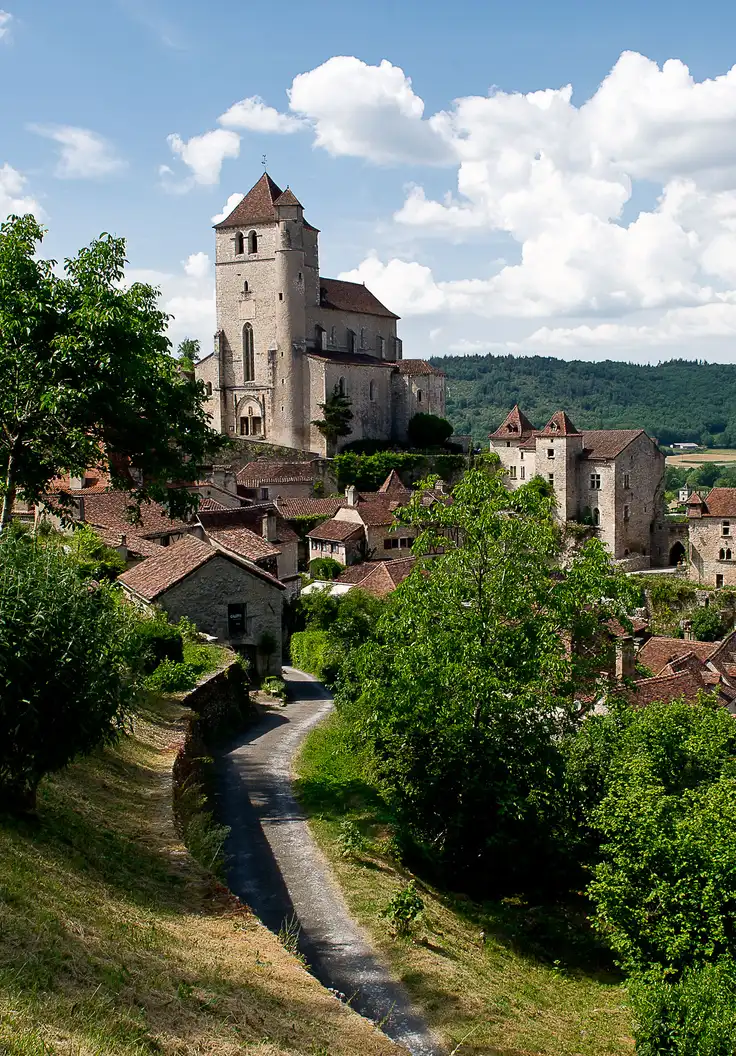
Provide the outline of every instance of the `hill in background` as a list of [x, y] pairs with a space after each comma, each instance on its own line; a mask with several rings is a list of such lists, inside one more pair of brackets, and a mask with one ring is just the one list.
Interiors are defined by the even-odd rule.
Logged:
[[446, 373], [448, 381], [447, 416], [458, 434], [470, 434], [479, 442], [498, 426], [516, 402], [533, 423], [540, 428], [557, 409], [564, 408], [579, 429], [624, 428], [641, 427], [664, 444], [680, 441], [704, 443], [708, 446], [736, 447], [736, 365], [709, 364], [695, 361], [675, 360], [651, 366], [613, 362], [565, 361], [549, 357], [483, 356], [434, 357], [430, 363]]

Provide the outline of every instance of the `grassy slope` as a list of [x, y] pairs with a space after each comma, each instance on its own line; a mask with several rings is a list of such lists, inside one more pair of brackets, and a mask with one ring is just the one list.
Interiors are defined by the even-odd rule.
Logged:
[[[349, 905], [415, 997], [440, 1035], [456, 1045], [466, 1037], [460, 1053], [563, 1056], [600, 1056], [633, 1051], [625, 993], [606, 965], [606, 957], [568, 912], [547, 910], [519, 903], [477, 903], [441, 892], [417, 880], [426, 909], [413, 941], [393, 940], [380, 912], [410, 875], [387, 856], [384, 838], [389, 817], [354, 753], [346, 750], [338, 717], [333, 717], [310, 734], [299, 761], [299, 794], [312, 819], [313, 832], [332, 863]], [[370, 850], [356, 861], [340, 858], [338, 838], [341, 821], [349, 817], [370, 837]], [[480, 938], [481, 929], [487, 933], [484, 945]]]
[[37, 821], [17, 823], [0, 817], [0, 1052], [5, 1056], [60, 1054], [67, 1056], [145, 1056], [155, 1053], [183, 1056], [228, 1055], [245, 1052], [258, 1056], [303, 1053], [325, 1056], [391, 1054], [395, 1047], [326, 992], [289, 956], [270, 932], [198, 868], [177, 841], [170, 813], [170, 770], [179, 737], [181, 706], [171, 701], [156, 702], [115, 749], [101, 751], [42, 784]]

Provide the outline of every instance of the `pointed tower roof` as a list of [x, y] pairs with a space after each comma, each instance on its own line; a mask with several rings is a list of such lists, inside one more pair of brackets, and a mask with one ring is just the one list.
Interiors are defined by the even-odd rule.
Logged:
[[410, 492], [403, 484], [396, 470], [392, 469], [390, 473], [378, 490], [379, 494], [386, 495], [391, 497], [404, 498], [409, 496]]
[[[284, 192], [278, 187], [265, 171], [262, 176], [226, 218], [215, 226], [216, 229], [244, 226], [249, 224], [262, 223], [276, 223], [274, 207], [275, 202], [284, 196]], [[290, 202], [281, 202], [281, 204], [294, 204]]]
[[539, 435], [565, 436], [574, 435], [580, 435], [579, 431], [574, 425], [566, 413], [562, 409], [554, 414]]
[[295, 206], [302, 207], [302, 205], [287, 185], [286, 190], [273, 202], [274, 206]]
[[489, 434], [489, 439], [525, 439], [532, 435], [535, 431], [534, 427], [516, 404], [509, 413], [504, 421], [495, 432]]

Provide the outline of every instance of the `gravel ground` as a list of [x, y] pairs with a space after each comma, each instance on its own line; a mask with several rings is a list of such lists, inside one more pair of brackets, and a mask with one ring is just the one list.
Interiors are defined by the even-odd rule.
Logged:
[[299, 946], [314, 974], [325, 985], [345, 995], [355, 1010], [381, 1026], [385, 1033], [417, 1056], [440, 1056], [444, 1052], [417, 1011], [401, 983], [395, 980], [373, 949], [367, 936], [352, 918], [326, 859], [311, 837], [306, 820], [293, 794], [291, 780], [292, 762], [303, 738], [332, 709], [332, 696], [316, 679], [292, 668], [284, 668], [290, 697], [287, 707], [269, 713], [218, 756], [218, 816], [232, 828], [226, 847], [229, 857], [228, 883], [232, 891], [252, 908], [268, 928], [278, 933], [285, 921], [296, 920], [301, 928]]

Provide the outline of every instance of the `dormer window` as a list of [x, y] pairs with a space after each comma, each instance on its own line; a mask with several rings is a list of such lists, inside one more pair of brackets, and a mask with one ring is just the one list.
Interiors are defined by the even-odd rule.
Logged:
[[507, 428], [509, 432], [517, 432], [518, 430], [518, 426], [514, 423], [508, 423]]
[[558, 431], [558, 426], [556, 422], [552, 421], [549, 426], [550, 431], [554, 432]]

